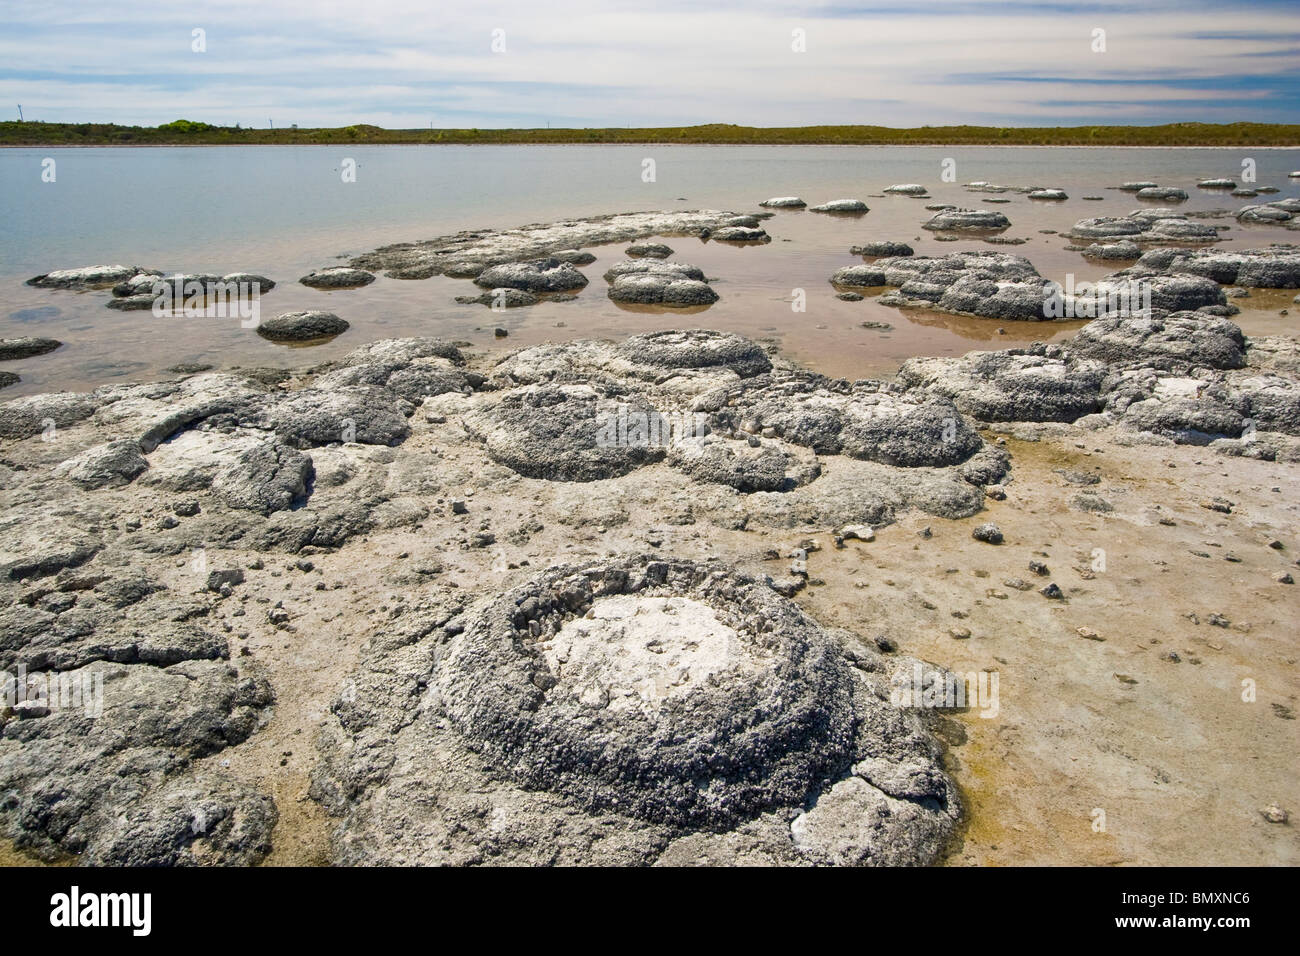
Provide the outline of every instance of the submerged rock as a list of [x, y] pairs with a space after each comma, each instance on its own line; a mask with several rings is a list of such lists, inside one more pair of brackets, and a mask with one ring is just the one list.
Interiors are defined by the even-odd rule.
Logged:
[[606, 272], [605, 277], [611, 283], [607, 295], [615, 301], [638, 304], [650, 304], [680, 307], [707, 305], [717, 301], [718, 295], [704, 279], [702, 270], [690, 265], [654, 259], [643, 259], [618, 262]]
[[900, 287], [887, 304], [927, 307], [985, 317], [1015, 320], [1040, 321], [1050, 318], [1047, 304], [1051, 298], [1051, 286], [1025, 257], [995, 252], [953, 253], [938, 257], [897, 257], [881, 259], [873, 263], [840, 268], [830, 279], [838, 287], [870, 287], [889, 285]]
[[1181, 202], [1188, 199], [1188, 195], [1184, 190], [1174, 187], [1146, 186], [1136, 191], [1137, 198], [1158, 201]]
[[[578, 266], [592, 261], [591, 254], [576, 251], [583, 248], [612, 243], [626, 243], [653, 236], [700, 235], [706, 231], [735, 224], [736, 213], [712, 210], [625, 213], [568, 220], [547, 224], [535, 224], [512, 229], [468, 231], [421, 241], [392, 244], [353, 259], [349, 265], [359, 269], [387, 270], [390, 275], [402, 274], [421, 278], [441, 274], [459, 278], [474, 278], [489, 266], [552, 258]], [[491, 282], [489, 286], [512, 285], [507, 282]]]
[[910, 256], [914, 254], [913, 248], [906, 243], [893, 241], [874, 241], [850, 248], [850, 254], [868, 257], [879, 257]]
[[805, 201], [798, 197], [777, 197], [763, 201], [758, 204], [762, 207], [775, 208], [801, 208], [807, 205]]
[[456, 296], [455, 301], [459, 304], [478, 304], [488, 306], [495, 309], [525, 307], [537, 304], [541, 299], [535, 294], [512, 288], [503, 287], [486, 291], [476, 296]]
[[27, 280], [26, 284], [34, 287], [57, 289], [95, 289], [109, 287], [139, 274], [161, 275], [135, 266], [111, 265], [98, 265], [56, 271], [36, 276]]
[[589, 280], [570, 263], [552, 257], [527, 261], [489, 266], [473, 280], [475, 284], [488, 289], [506, 287], [534, 293], [564, 292], [585, 287]]
[[854, 199], [837, 199], [815, 206], [809, 207], [811, 211], [834, 213], [842, 213], [859, 214], [868, 212], [869, 210], [866, 204], [860, 200]]
[[937, 212], [930, 220], [923, 224], [922, 228], [932, 231], [995, 231], [1007, 229], [1011, 226], [1011, 222], [1004, 214], [989, 210], [954, 209]]
[[641, 257], [665, 259], [673, 254], [673, 248], [661, 243], [634, 243], [625, 250], [625, 254], [632, 257]]
[[44, 354], [59, 348], [63, 344], [57, 340], [49, 338], [32, 336], [26, 336], [15, 338], [0, 338], [0, 361], [27, 358]]
[[259, 323], [257, 330], [259, 335], [272, 341], [285, 342], [306, 341], [334, 337], [349, 329], [349, 323], [333, 313], [313, 310], [285, 313]]
[[729, 225], [702, 232], [701, 237], [715, 241], [745, 243], [751, 242], [766, 243], [771, 241], [770, 237], [763, 229], [744, 226]]
[[299, 280], [302, 284], [315, 288], [329, 289], [336, 288], [354, 288], [367, 285], [375, 281], [375, 276], [371, 273], [361, 269], [346, 267], [332, 267], [313, 271]]
[[1267, 248], [1230, 251], [1165, 248], [1152, 250], [1143, 255], [1136, 265], [1137, 269], [1202, 276], [1224, 285], [1236, 285], [1251, 288], [1300, 288], [1300, 246], [1288, 245], [1276, 245]]
[[1136, 260], [1142, 255], [1141, 248], [1135, 243], [1128, 240], [1115, 243], [1097, 243], [1084, 247], [1081, 254], [1086, 258], [1104, 261], [1127, 260]]
[[1161, 208], [1147, 211], [1136, 210], [1125, 217], [1098, 217], [1079, 220], [1065, 235], [1071, 239], [1093, 241], [1119, 240], [1143, 244], [1158, 242], [1202, 243], [1221, 241], [1222, 236], [1213, 226], [1189, 221], [1185, 215]]
[[899, 184], [889, 186], [882, 191], [887, 194], [903, 195], [917, 197], [925, 196], [928, 191], [925, 186], [918, 184]]
[[1263, 204], [1242, 207], [1236, 214], [1236, 219], [1241, 222], [1254, 223], [1263, 223], [1286, 222], [1292, 219], [1292, 212], [1275, 204]]

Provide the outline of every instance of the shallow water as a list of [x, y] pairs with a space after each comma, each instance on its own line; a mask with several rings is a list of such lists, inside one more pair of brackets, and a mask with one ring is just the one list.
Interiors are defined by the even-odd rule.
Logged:
[[[882, 239], [907, 241], [922, 256], [962, 249], [996, 249], [1028, 256], [1049, 279], [1091, 281], [1119, 266], [1089, 263], [1044, 229], [1064, 231], [1082, 217], [1125, 214], [1143, 203], [1110, 187], [1138, 178], [1184, 188], [1192, 195], [1180, 211], [1228, 208], [1300, 194], [1300, 183], [1285, 174], [1300, 166], [1298, 150], [954, 148], [940, 147], [381, 146], [375, 147], [261, 147], [0, 149], [0, 336], [47, 335], [66, 343], [54, 353], [1, 366], [23, 376], [3, 397], [154, 377], [178, 362], [289, 367], [340, 356], [366, 340], [425, 333], [472, 342], [477, 349], [503, 351], [536, 342], [595, 336], [619, 337], [652, 329], [705, 326], [778, 341], [787, 354], [821, 371], [853, 378], [890, 375], [909, 356], [950, 354], [1068, 337], [1079, 323], [1023, 323], [971, 319], [837, 300], [827, 278], [838, 267], [861, 261], [847, 252], [851, 245]], [[622, 244], [592, 248], [599, 260], [583, 270], [593, 280], [576, 300], [502, 312], [454, 303], [453, 296], [478, 292], [470, 282], [442, 277], [419, 281], [379, 279], [365, 289], [323, 292], [296, 283], [306, 272], [387, 243], [417, 240], [460, 231], [634, 210], [711, 208], [758, 213], [757, 202], [775, 195], [800, 195], [811, 204], [838, 198], [865, 198], [872, 211], [860, 218], [781, 210], [765, 224], [773, 243], [745, 248], [671, 236], [675, 259], [699, 265], [712, 278], [722, 299], [707, 310], [687, 314], [619, 307], [607, 299], [601, 273], [622, 255]], [[98, 263], [135, 264], [164, 271], [258, 272], [280, 283], [261, 302], [263, 318], [295, 309], [322, 308], [339, 313], [353, 327], [329, 343], [304, 349], [271, 344], [231, 319], [155, 319], [151, 313], [108, 311], [109, 291], [81, 293], [32, 289], [22, 283], [36, 273]], [[1004, 235], [1029, 240], [1024, 246], [993, 246], [976, 239], [942, 243], [919, 227], [937, 202], [1002, 210], [1014, 224]], [[1291, 327], [1278, 313], [1295, 294], [1259, 293], [1236, 301], [1247, 333], [1277, 332]], [[1194, 188], [1200, 178], [1239, 177], [1244, 157], [1256, 160], [1258, 185], [1278, 186], [1282, 192], [1249, 200]], [[1037, 202], [1011, 192], [997, 196], [966, 191], [960, 183], [978, 181], [1064, 188], [1066, 202]], [[1296, 234], [1274, 226], [1241, 226], [1228, 217], [1225, 249], [1296, 240]], [[887, 186], [908, 181], [929, 186], [927, 200], [877, 195]], [[345, 156], [357, 160], [357, 182], [343, 183], [339, 171]], [[941, 163], [955, 159], [956, 183], [941, 182]], [[42, 160], [55, 159], [56, 182], [42, 182]], [[791, 311], [794, 289], [807, 292], [807, 311]], [[655, 160], [655, 182], [641, 178], [646, 158]], [[890, 323], [888, 332], [862, 328], [863, 321]]]

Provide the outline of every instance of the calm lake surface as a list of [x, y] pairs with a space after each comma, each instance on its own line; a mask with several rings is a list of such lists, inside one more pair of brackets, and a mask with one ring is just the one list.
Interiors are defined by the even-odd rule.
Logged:
[[[1300, 182], [1286, 176], [1300, 165], [1300, 150], [963, 148], [947, 147], [420, 146], [330, 147], [0, 149], [0, 337], [44, 334], [66, 343], [55, 353], [2, 365], [23, 378], [2, 397], [157, 377], [174, 364], [292, 366], [324, 361], [377, 338], [420, 334], [469, 341], [479, 350], [504, 351], [532, 343], [594, 336], [619, 338], [650, 329], [706, 326], [777, 341], [787, 354], [825, 373], [850, 377], [888, 376], [909, 356], [950, 354], [1068, 337], [1079, 325], [968, 319], [837, 300], [827, 280], [836, 268], [859, 261], [848, 247], [870, 240], [905, 240], [921, 255], [988, 248], [1025, 255], [1050, 279], [1094, 280], [1116, 267], [1089, 264], [1057, 234], [1084, 217], [1125, 214], [1144, 204], [1112, 187], [1132, 179], [1182, 187], [1192, 196], [1179, 211], [1220, 209], [1300, 195]], [[498, 313], [452, 300], [479, 291], [469, 281], [444, 278], [405, 282], [382, 277], [364, 289], [324, 292], [298, 285], [300, 275], [388, 243], [425, 239], [459, 231], [637, 210], [711, 208], [753, 214], [762, 199], [795, 194], [814, 204], [838, 198], [864, 198], [872, 211], [857, 219], [782, 210], [764, 224], [773, 242], [745, 248], [672, 236], [673, 259], [698, 265], [716, 281], [720, 302], [695, 314], [623, 309], [607, 299], [601, 273], [622, 256], [623, 245], [596, 247], [597, 262], [583, 269], [592, 281], [576, 300]], [[269, 343], [231, 319], [157, 319], [150, 313], [107, 310], [110, 293], [37, 290], [22, 284], [36, 273], [100, 263], [124, 263], [171, 272], [254, 272], [279, 283], [261, 302], [263, 317], [309, 307], [337, 312], [352, 329], [328, 343], [302, 350]], [[992, 246], [975, 239], [941, 243], [919, 227], [931, 215], [923, 206], [939, 202], [1002, 210], [1014, 224], [1004, 235], [1029, 240], [1021, 246]], [[1295, 292], [1253, 292], [1237, 320], [1249, 334], [1277, 333], [1291, 328], [1291, 317], [1278, 316]], [[1277, 186], [1280, 193], [1248, 200], [1195, 188], [1200, 178], [1240, 178], [1243, 158], [1255, 160], [1257, 185]], [[1297, 240], [1297, 234], [1274, 226], [1243, 226], [1226, 217], [1226, 250]], [[1061, 187], [1069, 201], [1037, 203], [1013, 192], [996, 196], [966, 191], [962, 183], [978, 181]], [[878, 196], [891, 183], [926, 184], [929, 199]], [[789, 302], [796, 287], [807, 292], [807, 312], [793, 313]], [[344, 184], [339, 171], [346, 157], [357, 162], [357, 181]], [[956, 162], [956, 183], [941, 182], [943, 160]], [[56, 163], [56, 182], [42, 182], [42, 161]], [[655, 182], [641, 178], [645, 158], [655, 161]], [[862, 328], [863, 322], [890, 322], [889, 332]], [[510, 330], [508, 339], [493, 338], [497, 326]]]

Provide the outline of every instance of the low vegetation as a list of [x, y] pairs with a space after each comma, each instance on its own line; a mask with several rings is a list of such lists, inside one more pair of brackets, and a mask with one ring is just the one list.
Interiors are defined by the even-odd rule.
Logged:
[[1009, 127], [933, 126], [906, 129], [872, 126], [749, 127], [726, 124], [658, 128], [524, 129], [387, 129], [364, 124], [335, 128], [270, 128], [225, 127], [182, 119], [156, 127], [87, 123], [0, 122], [0, 146], [310, 145], [351, 144], [634, 144], [795, 145], [1014, 145], [1037, 146], [1300, 146], [1300, 125], [1246, 123], [1224, 124], [1183, 123], [1154, 126]]

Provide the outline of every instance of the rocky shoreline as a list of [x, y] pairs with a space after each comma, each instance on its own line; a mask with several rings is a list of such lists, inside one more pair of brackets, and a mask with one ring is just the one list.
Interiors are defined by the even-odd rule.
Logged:
[[[1252, 517], [1250, 561], [1281, 594], [1277, 623], [1294, 622], [1294, 515], [1279, 519], [1272, 503], [1300, 465], [1300, 346], [1292, 337], [1244, 335], [1224, 288], [1300, 287], [1300, 256], [1290, 244], [1228, 252], [1196, 245], [1211, 235], [1174, 213], [1081, 222], [1069, 238], [1131, 243], [1135, 262], [1095, 285], [1146, 284], [1148, 308], [1107, 307], [1065, 343], [908, 360], [889, 380], [819, 376], [751, 338], [701, 327], [529, 346], [494, 358], [430, 336], [373, 341], [325, 364], [179, 372], [166, 380], [20, 397], [0, 404], [0, 665], [9, 692], [32, 676], [102, 689], [102, 714], [34, 700], [0, 708], [0, 827], [17, 851], [46, 862], [134, 865], [590, 863], [926, 864], [956, 859], [987, 806], [961, 757], [971, 703], [900, 704], [900, 687], [930, 693], [959, 681], [922, 633], [967, 643], [987, 606], [1020, 602], [1019, 614], [1041, 622], [1088, 600], [1097, 562], [1062, 566], [1020, 529], [1015, 504], [1046, 494], [1051, 515], [1073, 528], [1178, 526], [1165, 495], [1062, 466], [1060, 487], [1045, 485], [1031, 445], [1107, 453], [1117, 469], [1201, 465], [1254, 482], [1193, 504], [1219, 522], [1243, 509]], [[764, 244], [760, 217], [703, 211], [625, 214], [392, 245], [302, 278], [305, 285], [344, 290], [386, 278], [468, 278], [483, 291], [465, 301], [516, 308], [582, 291], [592, 244], [633, 243], [604, 276], [611, 301], [691, 309], [718, 301], [711, 279], [653, 236]], [[903, 242], [873, 242], [830, 279], [845, 298], [888, 287], [880, 302], [998, 320], [1043, 321], [1046, 281], [1027, 258], [995, 252], [918, 256]], [[927, 579], [876, 618], [841, 620], [831, 591], [897, 587], [886, 562], [869, 569], [875, 537], [906, 538], [917, 553], [955, 532]], [[47, 273], [30, 281], [50, 289], [113, 289], [114, 301], [138, 301], [163, 273], [127, 265]], [[274, 341], [310, 341], [349, 329], [336, 314], [288, 312], [258, 329]], [[939, 209], [926, 229], [1006, 229], [1006, 216]], [[997, 565], [1003, 590], [961, 577], [948, 554]], [[4, 339], [0, 358], [48, 354], [57, 340]], [[1059, 190], [980, 184], [967, 188], [1056, 203]], [[1073, 629], [1097, 654], [1106, 637], [1082, 620]], [[834, 200], [820, 212], [867, 215], [859, 200]], [[1208, 628], [1233, 628], [1228, 616], [1202, 608]], [[925, 199], [925, 187], [904, 183], [886, 194]], [[791, 196], [761, 206], [818, 210]], [[1003, 646], [978, 673], [1010, 666]], [[1147, 248], [1164, 230], [1187, 244]], [[1177, 198], [1134, 182], [1139, 198]], [[238, 272], [192, 280], [271, 279]]]
[[[491, 515], [508, 497], [560, 486], [607, 501], [635, 500], [662, 524], [688, 522], [768, 538], [829, 532], [859, 538], [915, 512], [950, 521], [978, 515], [1015, 475], [1014, 460], [986, 436], [989, 423], [1068, 423], [1077, 435], [1111, 432], [1132, 442], [1207, 444], [1220, 455], [1300, 462], [1300, 353], [1292, 340], [1249, 340], [1226, 318], [1186, 311], [1152, 318], [1097, 319], [1066, 345], [910, 361], [894, 382], [839, 382], [809, 373], [741, 337], [703, 330], [525, 348], [489, 366], [434, 338], [373, 342], [337, 362], [285, 374], [250, 370], [182, 376], [171, 381], [17, 399], [0, 406], [6, 520], [0, 532], [3, 669], [103, 675], [106, 711], [95, 721], [67, 711], [6, 714], [0, 739], [0, 790], [19, 795], [0, 809], [8, 836], [29, 853], [101, 863], [250, 863], [270, 849], [278, 811], [266, 788], [222, 773], [227, 754], [256, 739], [283, 699], [245, 643], [254, 632], [298, 640], [292, 603], [333, 587], [313, 567], [325, 555], [364, 567], [385, 544], [420, 532], [489, 554], [508, 541], [517, 583], [499, 592], [447, 578], [438, 562], [399, 562], [384, 573], [402, 590], [321, 728], [318, 754], [308, 760], [312, 796], [340, 820], [330, 857], [335, 862], [640, 862], [735, 858], [817, 863], [928, 863], [944, 853], [962, 812], [925, 714], [889, 706], [889, 679], [911, 665], [865, 636], [827, 632], [789, 601], [809, 580], [800, 563], [755, 574], [721, 563], [628, 552], [561, 567], [529, 542], [539, 521], [503, 525]], [[575, 629], [604, 629], [642, 655], [632, 620], [643, 613], [677, 620], [682, 644], [634, 665], [622, 657], [573, 663]], [[699, 434], [664, 444], [597, 440], [603, 415], [645, 422], [689, 414], [706, 423]], [[341, 633], [370, 633], [374, 608], [335, 621]], [[594, 737], [626, 763], [592, 763], [580, 746]], [[670, 750], [654, 743], [670, 719], [681, 741]], [[544, 519], [592, 524], [616, 519], [581, 513]], [[704, 765], [718, 785], [697, 790]]]

